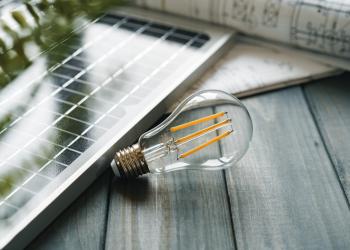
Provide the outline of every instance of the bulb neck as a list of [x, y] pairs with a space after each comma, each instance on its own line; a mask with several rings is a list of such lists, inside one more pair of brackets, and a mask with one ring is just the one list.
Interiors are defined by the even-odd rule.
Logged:
[[123, 149], [115, 153], [114, 159], [111, 164], [112, 169], [117, 176], [125, 178], [130, 178], [139, 176], [150, 172], [148, 166], [141, 148], [139, 144], [135, 144], [131, 146]]

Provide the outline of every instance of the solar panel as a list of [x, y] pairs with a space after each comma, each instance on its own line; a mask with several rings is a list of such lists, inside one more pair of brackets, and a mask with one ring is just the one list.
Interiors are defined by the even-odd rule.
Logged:
[[[20, 229], [27, 225], [51, 203], [49, 196], [55, 199], [74, 181], [73, 175], [82, 174], [114, 144], [142, 120], [163, 100], [181, 85], [188, 81], [203, 64], [223, 47], [230, 37], [228, 32], [205, 25], [186, 25], [186, 21], [170, 22], [160, 22], [161, 17], [156, 18], [140, 17], [140, 13], [126, 10], [103, 15], [90, 22], [86, 22], [75, 32], [58, 42], [52, 41], [54, 45], [44, 53], [39, 52], [32, 58], [33, 64], [0, 92], [0, 235], [9, 234], [7, 239], [13, 239]], [[64, 186], [63, 182], [73, 180]], [[38, 208], [43, 202], [47, 205]], [[101, 172], [94, 170], [96, 175]]]

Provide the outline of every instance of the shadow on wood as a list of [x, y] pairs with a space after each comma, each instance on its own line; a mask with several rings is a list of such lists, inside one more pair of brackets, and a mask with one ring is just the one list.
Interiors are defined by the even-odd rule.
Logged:
[[129, 179], [115, 178], [112, 182], [112, 187], [115, 192], [119, 195], [123, 196], [123, 198], [133, 202], [143, 202], [147, 200], [149, 198], [151, 190], [150, 182], [148, 178], [146, 177], [139, 177], [141, 178]]

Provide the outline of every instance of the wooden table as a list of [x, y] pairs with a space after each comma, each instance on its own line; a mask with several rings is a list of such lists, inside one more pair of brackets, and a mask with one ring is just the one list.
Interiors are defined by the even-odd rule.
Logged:
[[299, 86], [246, 98], [244, 102], [250, 110], [255, 129], [251, 148], [239, 165], [229, 170], [218, 172], [177, 172], [163, 176], [149, 176], [130, 181], [116, 180], [109, 170], [101, 177], [28, 247], [34, 249], [226, 249], [350, 249], [350, 213], [349, 209], [350, 187], [350, 73], [340, 76], [314, 82], [303, 86]]

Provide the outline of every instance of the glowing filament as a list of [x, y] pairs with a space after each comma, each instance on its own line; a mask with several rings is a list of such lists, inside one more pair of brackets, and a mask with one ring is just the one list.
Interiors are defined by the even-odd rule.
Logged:
[[226, 125], [230, 124], [231, 120], [229, 119], [227, 119], [223, 121], [200, 130], [188, 135], [178, 139], [174, 142], [177, 144], [180, 144], [191, 140], [195, 138], [199, 137], [202, 135], [222, 127]]
[[227, 136], [234, 131], [227, 131], [222, 134], [213, 138], [202, 144], [180, 155], [179, 158], [184, 158], [206, 147], [218, 141]]
[[171, 132], [175, 132], [192, 126], [217, 118], [225, 115], [225, 112], [221, 112], [219, 113], [218, 113], [204, 117], [200, 118], [196, 120], [185, 123], [174, 127], [171, 127], [170, 130]]

